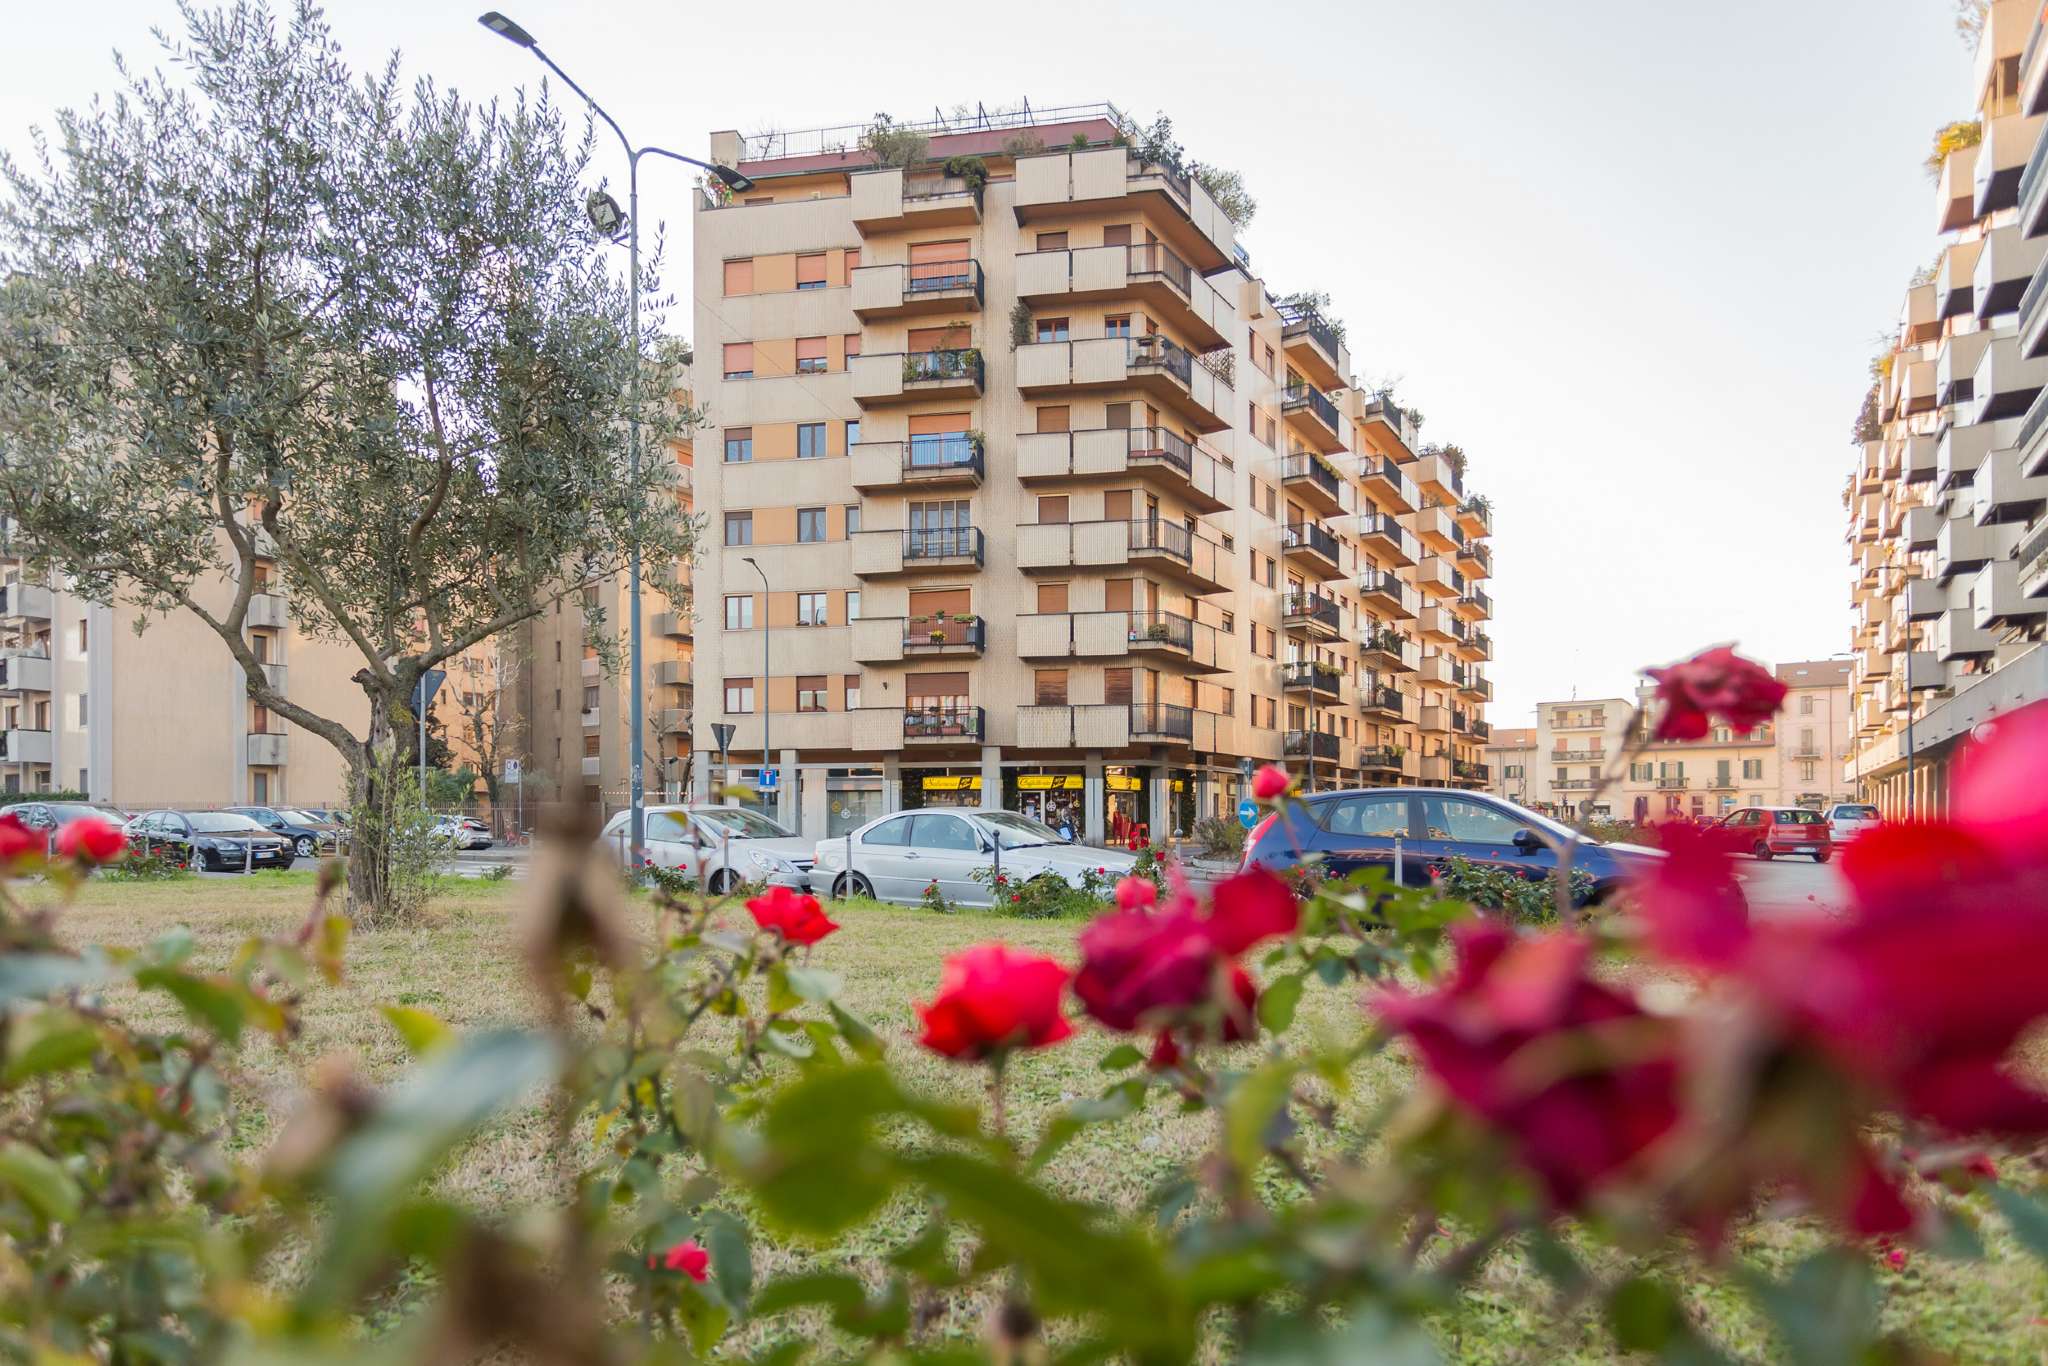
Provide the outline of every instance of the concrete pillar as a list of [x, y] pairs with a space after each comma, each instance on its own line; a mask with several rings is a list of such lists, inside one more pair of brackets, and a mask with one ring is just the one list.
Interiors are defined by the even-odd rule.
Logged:
[[1001, 752], [1000, 746], [984, 745], [981, 749], [981, 775], [982, 788], [980, 806], [991, 809], [1003, 808], [1002, 772], [1000, 760]]
[[1105, 838], [1105, 779], [1103, 758], [1099, 751], [1084, 754], [1084, 819], [1083, 842], [1100, 847]]
[[693, 749], [689, 760], [691, 773], [689, 791], [692, 801], [701, 803], [709, 801], [713, 783], [710, 751], [702, 749]]
[[1151, 767], [1147, 821], [1152, 842], [1158, 844], [1168, 843], [1172, 837], [1170, 791], [1170, 771], [1167, 765], [1159, 764]]
[[883, 767], [884, 788], [882, 810], [885, 815], [902, 809], [901, 786], [902, 779], [900, 758], [894, 755], [884, 756]]
[[774, 809], [776, 816], [798, 834], [803, 834], [801, 798], [798, 788], [798, 751], [786, 748], [778, 751], [778, 787]]
[[814, 838], [822, 839], [829, 825], [829, 793], [827, 789], [825, 770], [813, 768], [802, 785], [800, 798], [801, 820], [800, 831], [808, 833]]

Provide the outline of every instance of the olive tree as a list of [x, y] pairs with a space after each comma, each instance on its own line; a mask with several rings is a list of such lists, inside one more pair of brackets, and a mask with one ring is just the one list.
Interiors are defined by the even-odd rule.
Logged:
[[[642, 336], [630, 337], [629, 295], [583, 211], [590, 136], [572, 139], [545, 96], [474, 105], [425, 81], [405, 86], [396, 55], [374, 76], [353, 76], [318, 11], [304, 0], [286, 17], [254, 2], [212, 12], [183, 7], [183, 39], [158, 36], [171, 70], [140, 74], [121, 63], [118, 95], [58, 114], [30, 160], [0, 163], [0, 494], [33, 570], [60, 573], [85, 597], [200, 618], [240, 665], [249, 696], [344, 755], [360, 820], [348, 870], [351, 912], [372, 918], [392, 907], [390, 855], [379, 824], [417, 743], [411, 699], [422, 673], [620, 570], [635, 536], [651, 565], [686, 563], [692, 530], [670, 490], [672, 461], [629, 459], [631, 416], [648, 450], [663, 451], [681, 419], [667, 376], [649, 373], [643, 412], [628, 411], [629, 372], [661, 367], [659, 272], [646, 272]], [[282, 589], [295, 628], [349, 647], [366, 706], [354, 716], [321, 714], [269, 682], [248, 637], [254, 594]]]

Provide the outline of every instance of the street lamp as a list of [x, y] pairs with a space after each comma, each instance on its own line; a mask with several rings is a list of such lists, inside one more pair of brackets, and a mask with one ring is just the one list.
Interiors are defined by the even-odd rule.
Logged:
[[[630, 471], [637, 482], [641, 466], [639, 409], [641, 372], [639, 234], [637, 178], [640, 158], [651, 153], [706, 170], [735, 192], [750, 191], [755, 183], [737, 171], [653, 145], [635, 148], [614, 119], [540, 48], [532, 34], [503, 14], [493, 10], [480, 16], [478, 22], [492, 33], [528, 51], [569, 86], [618, 137], [629, 161], [629, 204], [622, 221], [629, 246], [630, 339], [629, 404]], [[644, 851], [644, 718], [641, 601], [641, 553], [637, 522], [629, 543], [630, 644], [630, 846], [635, 867]], [[599, 191], [586, 200], [586, 209], [596, 229], [616, 242], [622, 218], [615, 200]]]
[[[763, 775], [768, 772], [771, 761], [770, 729], [772, 714], [770, 698], [770, 656], [772, 625], [770, 602], [770, 586], [766, 575], [754, 557], [742, 557], [755, 571], [761, 580], [763, 588], [761, 625], [763, 637], [763, 669], [759, 693], [763, 727]], [[776, 819], [780, 814], [780, 786], [773, 789], [775, 793], [774, 806]]]

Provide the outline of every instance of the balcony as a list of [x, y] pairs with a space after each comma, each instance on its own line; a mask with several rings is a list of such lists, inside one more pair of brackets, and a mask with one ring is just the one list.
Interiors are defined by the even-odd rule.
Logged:
[[1393, 513], [1408, 513], [1420, 504], [1419, 491], [1407, 472], [1390, 457], [1366, 452], [1359, 457], [1358, 478], [1369, 498], [1380, 508]]
[[2025, 478], [2020, 472], [2020, 450], [2011, 447], [1993, 451], [1976, 473], [1969, 491], [1972, 519], [1979, 526], [2029, 521], [2048, 505], [2048, 472]]
[[1289, 430], [1309, 446], [1327, 455], [1341, 452], [1346, 448], [1337, 407], [1324, 393], [1308, 385], [1294, 385], [1283, 389], [1280, 399], [1282, 417]]
[[1286, 629], [1299, 632], [1311, 638], [1325, 640], [1337, 639], [1341, 631], [1341, 609], [1335, 600], [1318, 594], [1289, 591], [1283, 601], [1283, 624]]
[[1467, 786], [1482, 786], [1490, 781], [1490, 769], [1488, 765], [1481, 762], [1453, 759], [1451, 765], [1451, 777], [1456, 784]]
[[1340, 751], [1340, 743], [1337, 736], [1314, 730], [1286, 730], [1283, 736], [1283, 757], [1290, 759], [1337, 761]]
[[1229, 507], [1230, 481], [1227, 466], [1205, 447], [1164, 427], [1143, 427], [1018, 434], [1017, 441], [1018, 478], [1024, 482], [1114, 479], [1136, 476], [1179, 497], [1199, 513], [1214, 513]]
[[1440, 449], [1428, 448], [1422, 454], [1413, 469], [1415, 481], [1426, 498], [1433, 497], [1436, 502], [1454, 507], [1463, 500], [1462, 474], [1458, 462]]
[[53, 665], [46, 651], [14, 649], [0, 652], [0, 692], [15, 693], [26, 692], [47, 693], [52, 691]]
[[985, 284], [979, 262], [969, 259], [959, 260], [859, 266], [850, 273], [853, 313], [864, 321], [935, 315], [958, 316], [982, 311]]
[[1364, 633], [1359, 640], [1359, 662], [1366, 668], [1383, 674], [1414, 673], [1420, 664], [1420, 651], [1416, 642], [1389, 628], [1378, 628]]
[[46, 587], [15, 581], [0, 588], [0, 618], [46, 621], [51, 618], [53, 608], [51, 591]]
[[1681, 774], [1677, 776], [1660, 776], [1655, 781], [1656, 787], [1661, 790], [1681, 790], [1689, 787], [1689, 779]]
[[1464, 586], [1463, 577], [1451, 565], [1440, 559], [1432, 558], [1420, 563], [1415, 571], [1415, 586], [1425, 595], [1439, 598], [1460, 596]]
[[863, 408], [940, 399], [975, 400], [983, 396], [984, 362], [979, 349], [968, 347], [905, 353], [863, 354], [849, 358], [850, 383], [853, 397]]
[[2037, 624], [2048, 611], [2048, 598], [2028, 596], [2021, 591], [2019, 563], [2011, 559], [2000, 559], [1987, 564], [1979, 570], [1969, 592], [1974, 625], [1981, 630], [2011, 628]]
[[1234, 225], [1200, 184], [1174, 168], [1140, 162], [1125, 148], [1115, 146], [1021, 156], [1015, 160], [1014, 203], [1017, 222], [1024, 224], [1093, 216], [1107, 210], [1137, 208], [1147, 211], [1147, 223], [1159, 230], [1173, 250], [1199, 272], [1213, 272], [1233, 265], [1236, 259]]
[[1448, 753], [1441, 753], [1425, 755], [1420, 758], [1420, 778], [1424, 785], [1448, 785], [1452, 780], [1452, 769], [1453, 759]]
[[1282, 325], [1283, 347], [1288, 361], [1317, 388], [1327, 390], [1345, 387], [1350, 383], [1350, 357], [1338, 329], [1311, 307], [1283, 304], [1278, 307]]
[[907, 171], [898, 167], [857, 172], [849, 176], [852, 216], [856, 229], [864, 236], [913, 228], [945, 227], [980, 223], [984, 195], [963, 178]]
[[1604, 765], [1607, 759], [1605, 748], [1596, 747], [1585, 749], [1570, 749], [1562, 748], [1554, 749], [1549, 756], [1549, 760], [1557, 764], [1586, 764], [1598, 766]]
[[[2037, 267], [2032, 278], [2028, 281], [2017, 305], [2017, 324], [2022, 357], [2035, 358], [2048, 352], [2048, 305], [2048, 274], [2048, 266]], [[2042, 199], [2048, 203], [2048, 193], [2043, 193]], [[2043, 143], [2044, 150], [2048, 150], [2048, 142]]]
[[1179, 614], [1160, 610], [1100, 613], [1113, 620], [1108, 624], [1122, 627], [1125, 651], [1132, 656], [1157, 655], [1189, 667], [1194, 672], [1218, 672], [1236, 666], [1234, 642], [1207, 623], [1198, 622]]
[[1236, 318], [1234, 306], [1181, 256], [1161, 242], [1021, 253], [1016, 258], [1018, 297], [1029, 304], [1044, 305], [1133, 299], [1144, 303], [1153, 317], [1172, 326], [1202, 352], [1228, 346]]
[[1230, 385], [1184, 349], [1158, 334], [1135, 337], [1111, 337], [1028, 343], [1015, 349], [1018, 390], [1030, 396], [1067, 392], [1134, 388], [1167, 405], [1185, 424], [1204, 434], [1228, 429], [1237, 404]]
[[1361, 572], [1357, 583], [1362, 606], [1398, 620], [1412, 620], [1421, 609], [1417, 589], [1402, 580], [1393, 570], [1373, 567]]
[[1407, 521], [1422, 549], [1434, 555], [1451, 555], [1463, 542], [1464, 534], [1457, 526], [1453, 513], [1442, 503], [1432, 503], [1421, 507], [1407, 516]]
[[907, 707], [902, 714], [902, 735], [905, 744], [936, 745], [980, 744], [986, 735], [985, 709], [978, 706], [935, 705]]
[[1461, 660], [1473, 663], [1489, 660], [1492, 656], [1492, 647], [1490, 638], [1485, 632], [1473, 630], [1466, 638], [1456, 641], [1452, 648]]
[[1133, 740], [1163, 741], [1190, 744], [1194, 742], [1196, 713], [1193, 708], [1165, 703], [1129, 703], [1129, 731]]
[[930, 615], [914, 615], [901, 619], [900, 651], [903, 658], [937, 657], [979, 657], [985, 650], [986, 632], [984, 620], [976, 615], [935, 613]]
[[53, 745], [51, 732], [46, 729], [0, 729], [0, 764], [49, 764], [53, 762]]
[[1342, 695], [1343, 672], [1335, 666], [1308, 660], [1294, 660], [1284, 664], [1282, 670], [1282, 686], [1286, 693], [1305, 693], [1312, 699], [1335, 701]]
[[1215, 593], [1224, 587], [1225, 560], [1217, 543], [1196, 535], [1182, 524], [1146, 519], [1068, 523], [1032, 524], [1017, 527], [1018, 568], [1028, 573], [1084, 568], [1115, 568], [1127, 565], [1154, 568], [1197, 594]]
[[585, 779], [595, 780], [601, 778], [602, 768], [602, 762], [601, 755], [595, 754], [580, 755], [580, 773]]
[[1948, 609], [1948, 592], [1944, 585], [1933, 580], [1916, 578], [1907, 581], [1904, 585], [1905, 610], [1908, 617], [1914, 620], [1930, 620]]
[[951, 487], [980, 488], [984, 477], [984, 440], [978, 433], [958, 432], [914, 435], [905, 441], [859, 442], [850, 447], [852, 485], [861, 490], [925, 489]]
[[1337, 516], [1347, 511], [1344, 480], [1328, 462], [1315, 454], [1303, 451], [1286, 455], [1281, 462], [1282, 486], [1312, 511], [1324, 516]]
[[1440, 645], [1453, 645], [1469, 638], [1470, 627], [1455, 615], [1450, 607], [1431, 605], [1423, 608], [1418, 619], [1417, 631], [1423, 640]]
[[1940, 661], [1945, 663], [1987, 657], [1996, 652], [1997, 634], [1975, 625], [1973, 608], [1965, 606], [1950, 609], [1934, 619], [1928, 630], [1926, 643]]
[[2010, 224], [1993, 230], [1983, 239], [1984, 245], [1978, 256], [1972, 278], [1972, 291], [1976, 316], [1987, 324], [1994, 317], [2015, 312], [2034, 275], [2048, 252], [2048, 238], [2023, 238], [2020, 227]]
[[1418, 434], [1417, 425], [1408, 412], [1389, 398], [1378, 396], [1365, 400], [1361, 411], [1368, 439], [1381, 454], [1389, 455], [1404, 464], [1416, 457], [1414, 449]]
[[586, 708], [580, 712], [580, 723], [583, 730], [587, 731], [599, 729], [602, 724], [602, 714], [600, 708]]
[[1937, 472], [1938, 445], [1934, 437], [1925, 435], [1910, 435], [1904, 441], [1901, 461], [1903, 478], [1910, 483], [1920, 483], [1934, 478]]
[[1453, 713], [1451, 709], [1440, 705], [1425, 705], [1420, 708], [1417, 724], [1419, 729], [1425, 732], [1447, 734], [1452, 732]]
[[1934, 551], [1933, 577], [1944, 582], [1958, 574], [1975, 571], [2000, 552], [1997, 529], [1980, 527], [1959, 519], [1948, 519], [1941, 524]]
[[[1491, 701], [1493, 694], [1491, 682], [1478, 669], [1469, 669], [1462, 681], [1456, 683], [1456, 690], [1462, 699], [1475, 704], [1483, 704]], [[1474, 722], [1475, 727], [1482, 723]]]
[[859, 577], [868, 578], [941, 570], [978, 570], [984, 565], [984, 535], [978, 527], [864, 531], [852, 537], [852, 572]]
[[652, 674], [654, 683], [658, 686], [689, 686], [691, 682], [691, 661], [670, 659], [654, 662]]
[[[1991, 330], [1959, 333], [1949, 338], [1941, 348], [1935, 362], [1935, 401], [1938, 406], [1968, 404], [1973, 394], [1974, 372], [1995, 335]], [[1959, 412], [1956, 416], [1957, 422], [1965, 420]]]
[[1901, 345], [1914, 346], [1939, 338], [1941, 329], [1935, 308], [1934, 287], [1929, 283], [1909, 287], [1900, 320], [1899, 338]]
[[1455, 605], [1455, 609], [1461, 617], [1468, 621], [1476, 621], [1490, 618], [1492, 613], [1492, 602], [1489, 594], [1479, 588], [1468, 586]]
[[1980, 146], [1974, 144], [1955, 149], [1943, 160], [1937, 178], [1938, 232], [1945, 233], [1961, 227], [1973, 220], [1974, 181]]
[[1982, 247], [1983, 238], [1954, 241], [1943, 247], [1936, 269], [1935, 288], [1937, 316], [1944, 319], [1973, 312], [1973, 272]]
[[1982, 141], [1972, 168], [1973, 215], [1981, 218], [1997, 211], [2018, 206], [2020, 181], [2041, 132], [2043, 118], [2016, 113], [1983, 120]]
[[249, 766], [270, 767], [284, 765], [288, 758], [288, 736], [282, 733], [268, 732], [264, 733], [247, 733], [246, 738], [246, 761]]
[[2021, 592], [2032, 599], [2048, 596], [2048, 521], [2043, 521], [2017, 548], [2014, 559], [2018, 569], [2018, 583]]
[[1482, 496], [1470, 496], [1458, 503], [1455, 512], [1458, 523], [1469, 538], [1488, 537], [1492, 533], [1490, 501]]
[[687, 708], [662, 708], [655, 715], [655, 724], [659, 733], [665, 735], [691, 733], [691, 711]]
[[1360, 684], [1358, 705], [1361, 711], [1370, 717], [1387, 722], [1400, 722], [1406, 720], [1408, 713], [1408, 698], [1392, 685], [1373, 680]]
[[1283, 559], [1322, 582], [1344, 577], [1340, 546], [1336, 536], [1317, 524], [1302, 522], [1285, 525], [1280, 530], [1280, 543]]
[[1491, 578], [1491, 558], [1490, 547], [1478, 540], [1469, 540], [1457, 548], [1453, 558], [1456, 568], [1470, 579]]
[[2010, 331], [1992, 334], [1973, 375], [1970, 405], [1957, 407], [1957, 423], [1984, 423], [2025, 415], [2048, 379], [2048, 357], [2028, 360], [2020, 356], [2016, 333]]
[[690, 617], [686, 614], [674, 611], [669, 611], [655, 614], [651, 623], [652, 634], [666, 638], [687, 640], [692, 638], [693, 627]]
[[1404, 772], [1408, 755], [1406, 750], [1399, 746], [1377, 746], [1361, 750], [1359, 756], [1359, 767], [1369, 771], [1400, 774]]
[[1380, 563], [1398, 568], [1412, 566], [1419, 557], [1420, 551], [1416, 539], [1393, 515], [1382, 512], [1360, 514], [1357, 523], [1361, 551]]
[[1945, 519], [1940, 509], [1933, 506], [1917, 506], [1907, 509], [1903, 521], [1902, 537], [1906, 548], [1911, 551], [1931, 550], [1935, 547], [1940, 529]]

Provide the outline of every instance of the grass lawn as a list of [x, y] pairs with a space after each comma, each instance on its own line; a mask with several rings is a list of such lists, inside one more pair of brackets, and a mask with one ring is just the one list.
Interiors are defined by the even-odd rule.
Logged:
[[[244, 1134], [254, 1144], [288, 1111], [302, 1073], [324, 1053], [347, 1052], [372, 1079], [387, 1080], [404, 1067], [407, 1055], [375, 1007], [393, 1002], [420, 1006], [460, 1029], [523, 1021], [533, 1013], [513, 930], [523, 888], [513, 882], [451, 881], [422, 927], [360, 935], [349, 946], [349, 980], [340, 988], [314, 990], [305, 1009], [305, 1036], [289, 1055], [259, 1042], [244, 1058], [244, 1083], [251, 1103]], [[1070, 958], [1076, 922], [1029, 922], [972, 913], [950, 915], [852, 902], [833, 909], [844, 929], [817, 948], [813, 962], [845, 978], [844, 1004], [875, 1027], [910, 1085], [966, 1100], [976, 1093], [980, 1070], [948, 1065], [916, 1048], [911, 1002], [930, 996], [947, 953], [993, 938]], [[1986, 1262], [1947, 1262], [1916, 1250], [1903, 1272], [1882, 1272], [1886, 1323], [1962, 1361], [2043, 1362], [2048, 1351], [2048, 1275], [1992, 1221]], [[311, 872], [149, 884], [89, 883], [62, 924], [69, 941], [133, 945], [181, 923], [194, 932], [199, 965], [221, 965], [248, 934], [277, 932], [300, 921], [313, 893]], [[1561, 1324], [1547, 1312], [1548, 1286], [1517, 1256], [1492, 1261], [1458, 1310], [1435, 1325], [1448, 1359], [1475, 1362], [1592, 1362], [1613, 1360], [1615, 1348], [1590, 1313]], [[1129, 1207], [1210, 1139], [1214, 1120], [1157, 1103], [1121, 1125], [1096, 1127], [1068, 1148], [1050, 1168], [1051, 1180], [1092, 1200]], [[449, 1193], [495, 1208], [549, 1197], [546, 1124], [537, 1108], [503, 1118], [462, 1152], [441, 1179]], [[1121, 1040], [1084, 1028], [1067, 1044], [1012, 1062], [1011, 1126], [1027, 1143], [1061, 1104], [1102, 1087], [1096, 1061]], [[757, 1283], [797, 1266], [861, 1268], [921, 1226], [921, 1209], [893, 1207], [847, 1240], [821, 1251], [757, 1242]], [[1697, 1280], [1688, 1288], [1696, 1313], [1714, 1336], [1742, 1360], [1767, 1356], [1765, 1330], [1727, 1276]], [[1753, 1222], [1736, 1244], [1737, 1257], [1776, 1274], [1819, 1245], [1813, 1230], [1796, 1220]], [[1397, 1055], [1363, 1065], [1350, 1103], [1361, 1112], [1412, 1084], [1410, 1069]], [[1356, 992], [1316, 987], [1304, 1001], [1296, 1029], [1345, 1029], [1358, 1006]], [[962, 1304], [952, 1317], [958, 1332], [978, 1332], [980, 1306]]]

